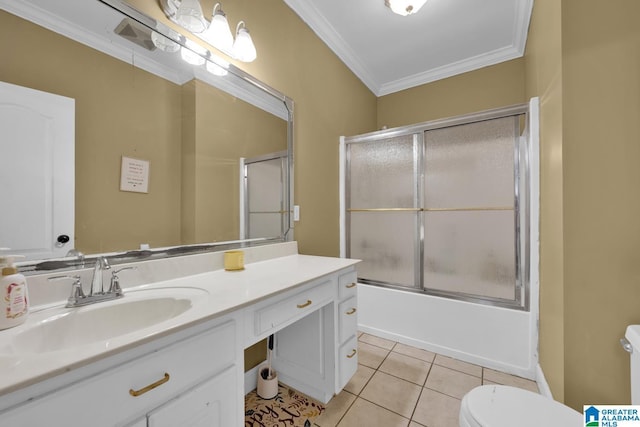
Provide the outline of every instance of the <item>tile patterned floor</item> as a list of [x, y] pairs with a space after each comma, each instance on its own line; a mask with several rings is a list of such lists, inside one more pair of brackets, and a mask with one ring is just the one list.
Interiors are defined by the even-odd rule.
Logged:
[[359, 333], [359, 366], [357, 372], [342, 392], [328, 403], [325, 411], [315, 422], [315, 427], [458, 427], [458, 415], [461, 399], [472, 388], [484, 384], [505, 384], [539, 392], [536, 383], [532, 381], [475, 365], [371, 335]]

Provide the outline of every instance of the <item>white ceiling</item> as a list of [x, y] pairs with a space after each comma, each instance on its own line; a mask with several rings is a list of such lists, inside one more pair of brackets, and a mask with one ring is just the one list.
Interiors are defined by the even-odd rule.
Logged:
[[430, 0], [415, 14], [403, 17], [395, 14], [385, 6], [384, 0], [284, 0], [364, 83], [377, 97], [523, 56], [532, 8], [534, 0]]

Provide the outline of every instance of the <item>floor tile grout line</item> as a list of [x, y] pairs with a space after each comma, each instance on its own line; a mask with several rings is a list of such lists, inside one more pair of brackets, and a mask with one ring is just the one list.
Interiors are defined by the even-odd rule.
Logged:
[[413, 420], [393, 410], [383, 406], [366, 398], [359, 396], [358, 397], [358, 398], [363, 400], [376, 406], [390, 412], [403, 418], [408, 420], [410, 422]]

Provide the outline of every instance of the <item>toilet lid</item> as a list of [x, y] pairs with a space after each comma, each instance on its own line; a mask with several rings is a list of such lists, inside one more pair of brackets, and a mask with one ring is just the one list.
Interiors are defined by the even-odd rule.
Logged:
[[582, 414], [553, 400], [529, 391], [513, 387], [497, 385], [486, 385], [475, 388], [464, 397], [461, 406], [461, 415], [471, 426], [486, 427], [529, 427], [552, 426], [579, 426], [583, 419]]

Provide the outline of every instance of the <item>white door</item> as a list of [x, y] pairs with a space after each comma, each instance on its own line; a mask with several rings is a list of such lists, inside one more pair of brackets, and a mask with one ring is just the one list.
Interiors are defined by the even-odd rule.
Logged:
[[68, 98], [6, 83], [0, 81], [0, 247], [11, 248], [11, 253], [25, 255], [27, 259], [38, 259], [64, 256], [74, 245], [74, 188], [75, 100]]

